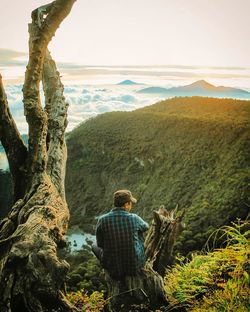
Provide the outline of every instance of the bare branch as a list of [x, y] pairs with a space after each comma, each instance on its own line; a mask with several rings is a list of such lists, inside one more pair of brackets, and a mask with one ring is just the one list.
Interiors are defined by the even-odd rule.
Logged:
[[[30, 37], [29, 44], [29, 62], [26, 70], [23, 90], [25, 114], [29, 127], [29, 164], [30, 174], [42, 172], [46, 169], [47, 163], [46, 138], [47, 136], [47, 114], [43, 109], [41, 104], [39, 86], [41, 80], [41, 76], [43, 68], [44, 59], [48, 44], [62, 21], [70, 12], [75, 0], [57, 0], [46, 6], [43, 6], [32, 12], [32, 22], [29, 26]], [[46, 15], [44, 19], [44, 14]]]
[[64, 135], [67, 124], [67, 111], [68, 105], [66, 102], [63, 94], [64, 88], [61, 82], [59, 73], [57, 70], [56, 65], [47, 49], [43, 71], [43, 87], [45, 95], [45, 107], [48, 117], [48, 122], [47, 145], [48, 154], [47, 173], [51, 177], [52, 181], [57, 188], [62, 198], [65, 198], [64, 182], [65, 176], [65, 171], [67, 154], [67, 150], [65, 142]]
[[2, 76], [0, 74], [0, 139], [5, 150], [8, 159], [9, 165], [13, 180], [14, 184], [14, 199], [15, 201], [20, 198], [24, 195], [25, 187], [25, 172], [23, 171], [25, 162], [27, 157], [27, 149], [16, 126], [15, 122], [10, 112], [7, 99], [2, 80]]

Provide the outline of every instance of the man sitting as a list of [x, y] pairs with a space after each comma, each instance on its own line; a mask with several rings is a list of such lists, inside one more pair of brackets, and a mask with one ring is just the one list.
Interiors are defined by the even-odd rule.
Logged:
[[134, 213], [130, 213], [133, 204], [137, 202], [137, 201], [128, 190], [119, 190], [114, 193], [114, 208], [108, 213], [101, 216], [98, 221], [96, 229], [96, 233], [97, 245], [92, 245], [92, 250], [113, 279], [119, 280], [126, 276], [133, 276], [138, 274], [144, 266], [145, 262], [143, 239], [143, 233], [150, 227], [144, 220]]

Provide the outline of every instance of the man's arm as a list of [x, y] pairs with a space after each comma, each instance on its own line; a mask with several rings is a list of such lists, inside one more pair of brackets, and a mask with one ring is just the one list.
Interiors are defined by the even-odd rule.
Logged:
[[147, 231], [149, 228], [149, 224], [142, 219], [142, 218], [137, 215], [137, 220], [139, 228], [140, 231], [143, 232]]
[[104, 243], [103, 241], [104, 237], [101, 225], [101, 221], [99, 218], [96, 228], [96, 236], [97, 246], [103, 248], [103, 243]]

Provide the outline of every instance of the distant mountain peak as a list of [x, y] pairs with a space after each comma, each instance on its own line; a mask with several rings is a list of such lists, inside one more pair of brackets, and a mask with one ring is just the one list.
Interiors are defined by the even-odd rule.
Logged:
[[135, 82], [131, 80], [124, 80], [119, 83], [117, 84], [120, 85], [139, 85], [140, 83]]
[[207, 88], [207, 87], [211, 88], [211, 87], [215, 88], [215, 86], [211, 84], [204, 80], [198, 80], [188, 86], [202, 87]]
[[169, 96], [199, 96], [222, 97], [228, 97], [233, 98], [250, 99], [250, 92], [240, 89], [230, 87], [226, 87], [220, 86], [218, 87], [211, 84], [204, 80], [199, 80], [187, 85], [176, 87], [169, 88], [169, 89], [161, 87], [157, 87], [157, 86], [145, 88], [136, 92], [140, 93], [157, 94], [164, 97]]
[[188, 90], [199, 90], [208, 91], [212, 91], [216, 90], [216, 86], [213, 85], [204, 80], [199, 80], [187, 85], [182, 87], [178, 87], [179, 89]]

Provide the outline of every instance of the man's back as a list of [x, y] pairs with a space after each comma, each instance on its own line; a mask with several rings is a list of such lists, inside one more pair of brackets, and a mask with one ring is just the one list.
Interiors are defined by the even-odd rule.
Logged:
[[127, 275], [135, 275], [140, 272], [141, 268], [143, 268], [145, 261], [143, 239], [142, 233], [148, 229], [148, 224], [141, 219], [138, 215], [128, 212], [120, 206], [119, 208], [115, 208], [110, 212], [99, 218], [96, 231], [97, 245], [103, 249], [103, 253], [102, 264], [108, 271], [113, 278], [120, 278]]

